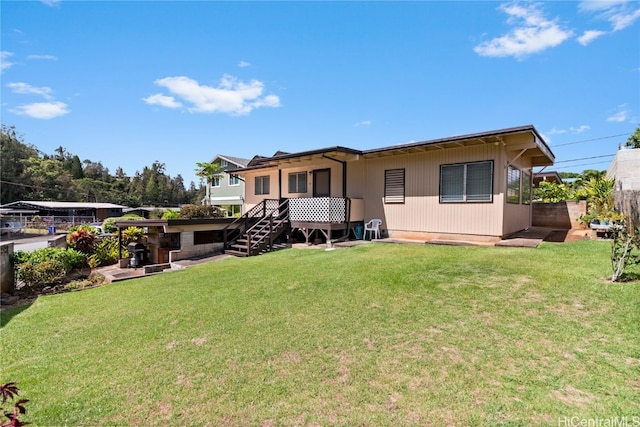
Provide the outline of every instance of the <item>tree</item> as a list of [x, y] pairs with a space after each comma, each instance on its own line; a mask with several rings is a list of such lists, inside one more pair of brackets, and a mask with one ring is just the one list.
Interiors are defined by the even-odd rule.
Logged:
[[22, 136], [18, 135], [14, 127], [7, 127], [3, 124], [1, 128], [0, 147], [0, 179], [1, 183], [0, 202], [3, 204], [18, 200], [25, 199], [27, 194], [31, 191], [31, 182], [23, 176], [26, 169], [26, 162], [31, 158], [39, 158], [40, 154], [35, 147], [25, 143]]
[[206, 192], [204, 200], [204, 204], [210, 204], [210, 192], [211, 184], [215, 176], [220, 174], [224, 170], [220, 163], [205, 162], [197, 162], [196, 175], [206, 180]]
[[640, 125], [635, 131], [629, 138], [626, 143], [626, 146], [634, 148], [640, 148]]

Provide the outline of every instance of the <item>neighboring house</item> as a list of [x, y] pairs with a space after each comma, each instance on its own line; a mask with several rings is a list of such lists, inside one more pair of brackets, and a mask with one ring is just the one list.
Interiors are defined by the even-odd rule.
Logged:
[[206, 194], [202, 204], [217, 206], [225, 210], [227, 216], [232, 217], [242, 214], [242, 208], [244, 200], [245, 184], [243, 180], [237, 175], [232, 172], [237, 169], [246, 167], [250, 160], [236, 157], [221, 155], [217, 155], [210, 163], [221, 165], [222, 172], [213, 176], [212, 180], [206, 184]]
[[539, 172], [533, 174], [533, 187], [537, 189], [542, 181], [551, 182], [559, 184], [563, 184], [563, 180], [556, 171], [550, 171], [548, 172]]
[[[444, 239], [494, 242], [509, 234], [532, 227], [531, 200], [532, 168], [553, 165], [554, 155], [533, 125], [524, 126], [368, 150], [359, 150], [338, 146], [296, 153], [278, 153], [271, 157], [255, 157], [246, 167], [235, 172], [245, 180], [245, 210], [247, 216], [262, 216], [288, 221], [291, 229], [301, 231], [307, 239], [322, 232], [328, 241], [336, 235], [346, 239], [357, 225], [374, 218], [382, 219], [383, 234], [392, 238], [425, 240]], [[249, 249], [254, 244], [250, 242], [245, 244]], [[273, 219], [269, 229], [275, 228]]]
[[3, 208], [20, 209], [27, 209], [43, 218], [48, 217], [53, 217], [72, 223], [78, 218], [84, 219], [89, 218], [94, 221], [101, 221], [109, 217], [117, 217], [122, 215], [123, 210], [128, 207], [110, 203], [59, 202], [49, 201], [17, 201], [0, 206]]
[[640, 149], [631, 149], [621, 148], [618, 152], [607, 170], [607, 175], [616, 180], [615, 190], [619, 191], [624, 191], [631, 190], [640, 191]]

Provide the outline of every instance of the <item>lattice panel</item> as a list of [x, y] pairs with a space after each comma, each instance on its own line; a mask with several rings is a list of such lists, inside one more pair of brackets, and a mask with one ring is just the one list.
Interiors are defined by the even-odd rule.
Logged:
[[341, 198], [321, 197], [315, 198], [295, 198], [289, 200], [289, 213], [291, 221], [308, 222], [345, 222], [346, 203], [345, 199]]

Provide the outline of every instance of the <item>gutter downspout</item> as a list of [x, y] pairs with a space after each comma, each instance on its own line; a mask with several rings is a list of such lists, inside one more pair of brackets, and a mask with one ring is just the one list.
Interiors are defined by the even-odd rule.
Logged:
[[322, 154], [322, 157], [342, 164], [342, 197], [346, 199], [347, 187], [347, 162], [330, 157], [325, 154]]

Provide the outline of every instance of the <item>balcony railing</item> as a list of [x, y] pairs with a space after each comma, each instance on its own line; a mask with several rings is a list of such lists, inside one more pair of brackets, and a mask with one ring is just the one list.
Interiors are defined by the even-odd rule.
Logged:
[[349, 216], [351, 205], [351, 200], [347, 198], [325, 197], [317, 197], [313, 198], [295, 198], [289, 199], [289, 219], [293, 222], [316, 222], [335, 223], [346, 222], [349, 220]]

